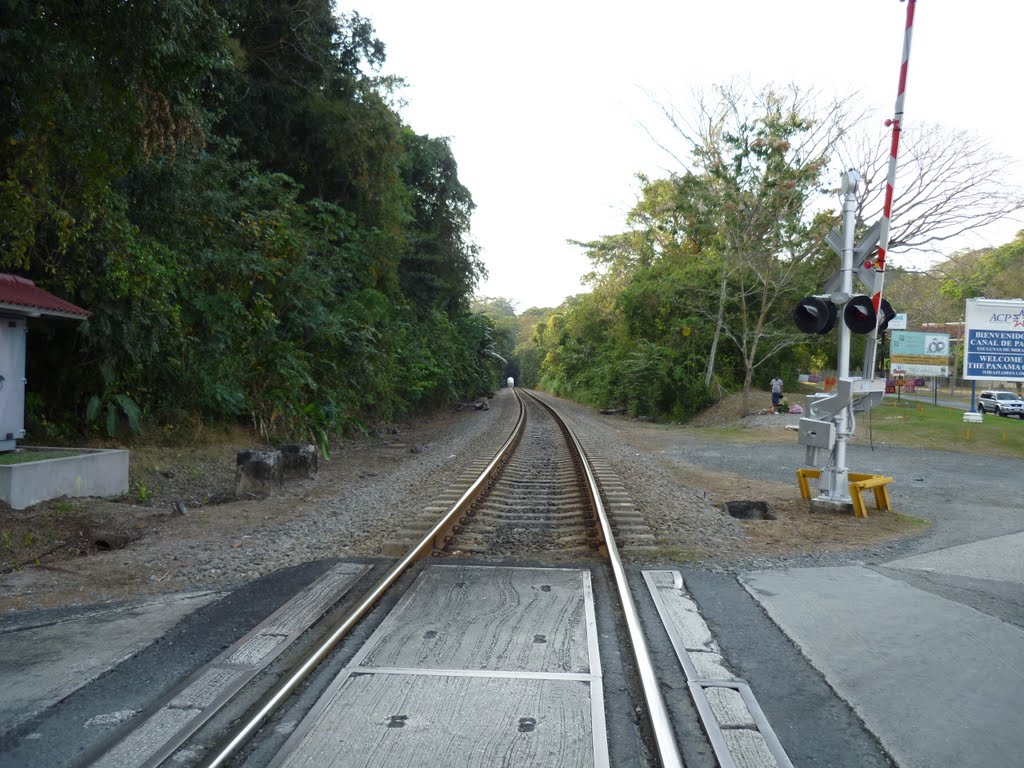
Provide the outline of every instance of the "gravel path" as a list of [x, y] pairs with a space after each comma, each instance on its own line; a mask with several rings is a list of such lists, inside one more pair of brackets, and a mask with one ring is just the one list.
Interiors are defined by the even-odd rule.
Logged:
[[[1019, 460], [936, 450], [895, 447], [884, 444], [848, 446], [847, 462], [852, 471], [893, 476], [890, 492], [896, 511], [928, 521], [931, 525], [914, 535], [838, 551], [825, 546], [814, 552], [793, 556], [781, 551], [770, 557], [745, 554], [729, 548], [726, 539], [735, 529], [708, 524], [707, 516], [700, 513], [698, 499], [662, 479], [674, 468], [696, 466], [741, 488], [741, 478], [780, 488], [784, 494], [795, 495], [795, 469], [804, 466], [804, 448], [793, 441], [756, 441], [761, 429], [781, 430], [800, 416], [756, 416], [743, 420], [751, 441], [708, 440], [695, 430], [632, 421], [619, 416], [597, 416], [594, 410], [560, 400], [557, 404], [577, 417], [579, 429], [616, 456], [623, 476], [638, 484], [635, 494], [649, 514], [676, 517], [683, 535], [691, 536], [694, 523], [700, 529], [696, 537], [711, 537], [712, 546], [727, 555], [721, 561], [700, 563], [712, 570], [831, 565], [859, 562], [879, 563], [905, 556], [1018, 532], [1024, 529], [1024, 477]], [[667, 496], [676, 506], [656, 508]], [[806, 513], [806, 502], [801, 513], [808, 518], [822, 515]], [[846, 519], [855, 525], [865, 522]]]
[[85, 500], [79, 506], [94, 507], [95, 514], [133, 516], [144, 534], [123, 549], [23, 569], [0, 576], [0, 611], [104, 602], [174, 591], [233, 587], [285, 567], [327, 557], [377, 556], [388, 537], [401, 526], [404, 518], [428, 505], [462, 472], [465, 458], [497, 451], [513, 427], [517, 412], [511, 393], [493, 398], [488, 411], [468, 409], [365, 441], [352, 441], [338, 448], [329, 462], [323, 462], [316, 478], [286, 486], [279, 495], [263, 500], [245, 500], [192, 509], [186, 517], [99, 500]]

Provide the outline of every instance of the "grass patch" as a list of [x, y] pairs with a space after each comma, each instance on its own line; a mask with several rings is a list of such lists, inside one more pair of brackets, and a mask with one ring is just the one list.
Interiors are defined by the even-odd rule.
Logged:
[[81, 510], [78, 504], [66, 501], [51, 501], [51, 507], [55, 513], [64, 514], [75, 512]]
[[677, 565], [695, 564], [701, 560], [700, 554], [691, 547], [672, 544], [662, 544], [650, 550], [639, 550], [631, 552], [626, 548], [625, 553], [631, 562], [643, 564], [664, 564], [669, 563]]
[[909, 527], [907, 528], [918, 527], [927, 527], [931, 525], [931, 522], [925, 519], [916, 516], [899, 513], [892, 513], [895, 520], [900, 524]]
[[776, 515], [776, 521], [742, 521], [748, 539], [740, 545], [740, 549], [756, 555], [804, 554], [808, 553], [869, 550], [887, 542], [921, 535], [931, 525], [929, 521], [914, 516], [874, 509], [869, 503], [868, 518], [857, 518], [849, 513], [821, 511], [810, 512], [804, 500], [782, 500], [771, 505], [772, 512]]
[[21, 450], [0, 454], [0, 465], [11, 465], [60, 458], [65, 458], [78, 455], [82, 455], [82, 451], [68, 450]]
[[896, 446], [940, 449], [985, 455], [1018, 458], [1024, 458], [1024, 420], [986, 415], [981, 424], [963, 423], [963, 411], [919, 402], [897, 402], [886, 400], [869, 414], [860, 415], [857, 422], [857, 430], [853, 443], [864, 443], [871, 439]]
[[[964, 423], [962, 410], [919, 402], [887, 398], [869, 413], [857, 413], [856, 430], [851, 444], [883, 443], [895, 447], [939, 449], [981, 455], [1015, 458], [1024, 458], [1024, 420], [986, 414], [981, 424]], [[730, 442], [755, 443], [794, 443], [798, 440], [796, 431], [780, 429], [751, 429], [737, 424], [715, 427], [687, 427], [702, 435]]]

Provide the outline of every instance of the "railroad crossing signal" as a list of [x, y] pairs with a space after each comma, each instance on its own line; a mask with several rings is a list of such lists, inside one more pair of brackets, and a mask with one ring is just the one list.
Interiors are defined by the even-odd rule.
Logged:
[[844, 310], [844, 321], [853, 333], [862, 334], [868, 334], [875, 330], [879, 332], [886, 330], [890, 321], [897, 315], [887, 300], [880, 299], [880, 316], [877, 317], [871, 297], [863, 295], [851, 297]]
[[850, 298], [844, 309], [844, 322], [853, 333], [862, 334], [870, 333], [876, 327], [877, 319], [870, 297], [863, 295], [857, 295]]
[[[878, 242], [879, 226], [872, 227], [860, 243], [855, 243], [853, 234], [856, 218], [856, 190], [861, 176], [852, 168], [842, 176], [843, 222], [842, 234], [834, 230], [826, 239], [840, 256], [841, 270], [828, 281], [822, 294], [804, 297], [794, 308], [792, 314], [795, 323], [801, 332], [823, 334], [838, 326], [839, 341], [836, 391], [815, 396], [808, 403], [808, 416], [800, 420], [799, 443], [807, 448], [806, 462], [812, 465], [825, 464], [819, 471], [821, 495], [814, 502], [830, 507], [850, 505], [852, 500], [848, 486], [849, 473], [846, 464], [846, 445], [854, 431], [854, 408], [868, 410], [880, 400], [885, 388], [885, 380], [849, 376], [850, 333], [871, 334], [868, 346], [872, 348], [877, 328], [886, 326], [895, 314], [887, 302], [883, 303], [879, 293], [877, 309], [871, 296], [854, 292], [853, 283], [855, 275], [875, 295], [875, 281], [881, 277], [866, 260]], [[836, 322], [841, 313], [842, 323]]]
[[801, 300], [792, 311], [792, 316], [799, 330], [805, 333], [825, 334], [831, 331], [835, 325], [837, 316], [836, 306], [831, 300], [831, 296], [825, 295], [821, 296], [808, 296]]
[[[805, 333], [825, 334], [833, 329], [838, 312], [837, 305], [843, 306], [842, 312], [844, 324], [854, 333], [864, 335], [876, 330], [880, 332], [886, 329], [895, 312], [887, 300], [881, 299], [878, 313], [876, 313], [871, 297], [863, 294], [849, 296], [842, 294], [842, 271], [834, 274], [825, 284], [823, 294], [806, 297], [799, 302], [793, 310], [792, 315], [798, 329]], [[870, 255], [879, 242], [881, 223], [877, 221], [853, 247], [853, 274], [872, 294], [876, 293], [876, 286], [881, 274], [869, 267]], [[842, 258], [843, 235], [834, 227], [825, 238], [828, 245]]]
[[[845, 298], [840, 295], [825, 294], [805, 297], [799, 301], [792, 311], [792, 317], [798, 329], [804, 333], [826, 334], [834, 328], [838, 314], [835, 302]], [[896, 314], [887, 300], [882, 299], [880, 305], [880, 317], [877, 316], [870, 296], [859, 294], [848, 298], [843, 309], [843, 321], [852, 332], [858, 334], [868, 334], [875, 330], [884, 331]]]

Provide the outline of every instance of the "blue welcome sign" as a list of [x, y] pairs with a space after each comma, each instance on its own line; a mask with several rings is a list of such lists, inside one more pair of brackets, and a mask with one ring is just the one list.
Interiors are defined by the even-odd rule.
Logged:
[[964, 357], [964, 378], [970, 380], [1024, 381], [1024, 300], [1003, 300], [978, 298], [966, 300], [965, 352]]

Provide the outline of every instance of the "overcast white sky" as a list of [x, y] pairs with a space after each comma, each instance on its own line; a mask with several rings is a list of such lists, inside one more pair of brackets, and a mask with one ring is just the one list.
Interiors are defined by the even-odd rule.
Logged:
[[[893, 115], [907, 4], [898, 0], [634, 0], [624, 1], [528, 0], [502, 4], [483, 0], [357, 0], [338, 4], [340, 12], [353, 10], [370, 19], [387, 48], [386, 73], [405, 77], [403, 117], [417, 133], [450, 137], [461, 178], [478, 204], [471, 229], [490, 274], [476, 294], [510, 298], [520, 311], [533, 306], [557, 306], [566, 296], [586, 290], [578, 279], [591, 268], [581, 249], [566, 243], [624, 231], [624, 216], [637, 198], [636, 173], [657, 177], [679, 169], [652, 141], [643, 126], [667, 140], [670, 135], [653, 99], [686, 112], [693, 93], [733, 79], [748, 80], [754, 85], [797, 83], [835, 97], [858, 92], [861, 105], [875, 110], [869, 130]], [[1024, 167], [1024, 103], [1019, 97], [1024, 3], [1014, 0], [918, 0], [916, 8], [903, 128], [926, 122], [971, 131]], [[971, 246], [1007, 242], [1024, 224], [1008, 221], [981, 233]], [[1024, 168], [1015, 166], [1014, 175], [1024, 185]]]

